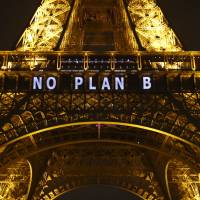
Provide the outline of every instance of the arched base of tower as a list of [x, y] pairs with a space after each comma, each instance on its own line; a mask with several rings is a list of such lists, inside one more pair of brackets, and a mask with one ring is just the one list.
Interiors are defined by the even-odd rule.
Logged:
[[128, 191], [122, 189], [118, 187], [115, 187], [107, 185], [87, 185], [89, 186], [84, 186], [77, 189], [70, 191], [72, 192], [65, 193], [57, 197], [55, 200], [64, 200], [68, 199], [73, 200], [82, 200], [84, 196], [87, 200], [95, 200], [93, 199], [106, 200], [114, 199], [123, 200], [142, 200], [144, 199], [136, 194], [133, 194]]

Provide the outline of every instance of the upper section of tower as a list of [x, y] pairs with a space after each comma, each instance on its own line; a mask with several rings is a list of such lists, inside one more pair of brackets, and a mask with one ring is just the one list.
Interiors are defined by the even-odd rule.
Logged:
[[30, 23], [30, 25], [24, 32], [17, 45], [17, 50], [24, 51], [51, 51], [55, 50], [70, 51], [135, 51], [139, 50], [154, 51], [180, 51], [182, 46], [174, 32], [169, 26], [161, 10], [157, 5], [155, 0], [72, 0], [43, 0], [40, 7], [37, 10]]

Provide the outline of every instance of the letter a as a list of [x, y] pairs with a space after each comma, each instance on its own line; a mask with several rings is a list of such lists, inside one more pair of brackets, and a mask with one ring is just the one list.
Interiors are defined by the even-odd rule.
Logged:
[[111, 89], [108, 77], [104, 77], [102, 85], [102, 90], [108, 89], [106, 90], [111, 90]]

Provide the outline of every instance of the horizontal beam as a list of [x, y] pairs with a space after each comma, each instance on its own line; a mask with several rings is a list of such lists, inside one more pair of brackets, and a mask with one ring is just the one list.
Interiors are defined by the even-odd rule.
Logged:
[[113, 70], [115, 71], [110, 70], [100, 71], [98, 70], [85, 72], [80, 70], [69, 70], [65, 71], [18, 71], [0, 71], [0, 92], [51, 92], [64, 93], [62, 92], [71, 93], [92, 93], [102, 92], [107, 93], [111, 92], [128, 93], [163, 93], [168, 92], [173, 93], [178, 92], [200, 92], [200, 72], [188, 71], [181, 72], [177, 71], [131, 71], [125, 70], [121, 71]]
[[200, 51], [155, 51], [149, 51], [151, 52], [145, 51], [105, 51], [100, 51], [102, 52], [96, 51], [56, 51], [19, 51], [13, 50], [15, 51], [0, 51], [0, 56], [5, 55], [45, 55], [167, 55], [165, 56], [170, 55], [190, 56], [200, 56]]
[[100, 53], [94, 52], [63, 52], [59, 51], [49, 52], [28, 52], [6, 51], [0, 53], [0, 70], [5, 71], [13, 71], [17, 70], [26, 71], [53, 70], [85, 70], [83, 71], [92, 70], [136, 70], [138, 71], [147, 70], [168, 71], [173, 70], [186, 71], [191, 70], [196, 71], [200, 71], [200, 52], [138, 52], [140, 51], [132, 52], [104, 52]]
[[165, 131], [141, 125], [128, 123], [123, 122], [109, 121], [87, 121], [83, 122], [76, 122], [64, 124], [60, 124], [58, 125], [52, 126], [38, 130], [31, 132], [25, 135], [23, 135], [10, 141], [5, 144], [1, 144], [6, 146], [14, 143], [26, 138], [47, 132], [55, 131], [56, 130], [60, 130], [64, 128], [79, 126], [101, 125], [105, 126], [109, 126], [113, 127], [118, 126], [127, 127], [136, 129], [148, 131], [155, 134], [158, 134], [165, 137], [166, 136], [175, 140], [175, 141], [183, 143], [188, 145], [199, 150], [200, 147], [197, 145], [178, 136], [174, 135]]

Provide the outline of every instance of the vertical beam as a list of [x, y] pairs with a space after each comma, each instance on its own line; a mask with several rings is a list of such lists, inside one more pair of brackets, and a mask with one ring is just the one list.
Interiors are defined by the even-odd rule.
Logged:
[[[167, 184], [165, 178], [165, 171], [168, 161], [169, 160], [165, 157], [161, 157], [160, 155], [160, 159], [157, 163], [155, 160], [155, 156], [156, 158], [157, 156], [158, 155], [152, 152], [152, 154], [151, 154], [148, 152], [146, 152], [146, 156], [149, 164], [154, 173], [155, 177], [155, 178], [159, 183], [161, 189], [164, 195], [166, 200], [172, 200], [168, 192]], [[162, 160], [161, 162], [159, 161]]]
[[122, 0], [124, 5], [124, 8], [126, 12], [127, 16], [129, 20], [130, 25], [133, 32], [134, 36], [139, 48], [139, 50], [144, 51], [145, 49], [142, 45], [142, 44], [140, 40], [136, 31], [136, 26], [133, 22], [129, 11], [128, 9], [128, 5], [126, 0]]
[[51, 154], [48, 152], [43, 152], [45, 153], [41, 153], [29, 158], [29, 161], [32, 167], [32, 181], [30, 189], [27, 200], [32, 200], [32, 198], [35, 192], [35, 190], [38, 184], [41, 179], [43, 174], [45, 171], [47, 167], [47, 163], [49, 158]]
[[67, 19], [63, 27], [63, 30], [61, 35], [55, 48], [55, 50], [59, 50], [59, 48], [61, 44], [64, 37], [66, 31], [69, 25], [70, 21], [70, 19], [72, 15], [74, 9], [75, 1], [77, 0], [72, 0], [72, 3], [71, 8], [68, 15]]

